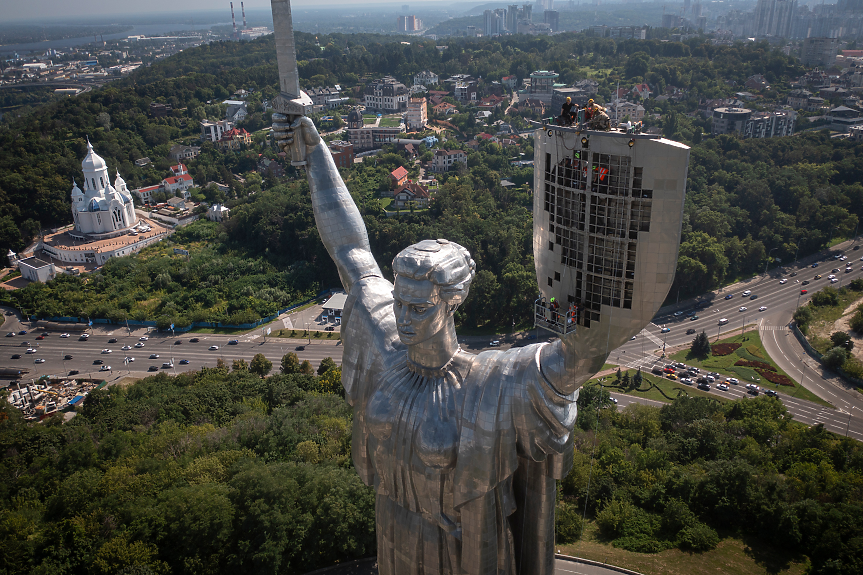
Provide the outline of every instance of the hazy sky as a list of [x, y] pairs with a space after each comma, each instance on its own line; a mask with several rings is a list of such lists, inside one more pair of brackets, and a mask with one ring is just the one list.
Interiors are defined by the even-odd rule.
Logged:
[[[187, 0], [179, 3], [175, 0], [114, 0], [110, 2], [103, 0], [1, 0], [3, 20], [39, 20], [48, 19], [55, 20], [71, 16], [77, 24], [79, 19], [91, 15], [95, 17], [117, 14], [163, 13], [180, 11], [187, 13], [197, 10], [205, 11], [224, 10], [227, 22], [230, 18], [229, 0]], [[359, 7], [374, 4], [405, 4], [418, 7], [432, 2], [412, 2], [405, 0], [372, 0], [371, 2], [363, 0], [292, 0], [292, 6], [319, 6], [328, 4], [347, 5]], [[267, 9], [271, 6], [269, 0], [244, 0], [246, 9]], [[239, 16], [240, 0], [235, 0], [235, 11]], [[480, 4], [484, 0], [480, 0], [475, 3]]]

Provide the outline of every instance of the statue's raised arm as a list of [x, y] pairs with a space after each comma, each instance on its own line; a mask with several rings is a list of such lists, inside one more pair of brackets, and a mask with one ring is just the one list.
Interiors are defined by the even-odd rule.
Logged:
[[273, 114], [273, 133], [278, 146], [298, 163], [305, 162], [316, 224], [324, 245], [335, 262], [344, 288], [349, 293], [354, 283], [365, 277], [381, 275], [379, 267], [371, 254], [367, 232], [360, 213], [340, 175], [329, 150], [309, 118], [302, 116], [289, 123], [289, 118], [281, 114]]

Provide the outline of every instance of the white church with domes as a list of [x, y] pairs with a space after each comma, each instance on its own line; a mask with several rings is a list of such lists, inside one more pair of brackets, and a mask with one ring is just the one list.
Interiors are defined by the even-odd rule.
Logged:
[[[81, 187], [74, 179], [71, 193], [73, 225], [57, 229], [43, 235], [29, 253], [21, 254], [26, 257], [34, 256], [51, 268], [50, 278], [55, 272], [74, 273], [92, 270], [114, 257], [128, 256], [169, 236], [173, 231], [164, 225], [143, 216], [139, 219], [130, 193], [125, 182], [117, 171], [113, 184], [110, 182], [107, 164], [95, 151], [88, 140], [87, 154], [82, 163], [83, 183]], [[18, 254], [11, 254], [16, 260]]]
[[93, 239], [104, 239], [127, 233], [138, 223], [133, 201], [125, 182], [118, 172], [112, 186], [109, 180], [108, 169], [104, 159], [98, 155], [88, 140], [88, 153], [82, 163], [82, 169], [84, 178], [83, 191], [74, 180], [71, 194], [72, 202], [71, 206], [75, 231], [72, 236], [88, 236]]

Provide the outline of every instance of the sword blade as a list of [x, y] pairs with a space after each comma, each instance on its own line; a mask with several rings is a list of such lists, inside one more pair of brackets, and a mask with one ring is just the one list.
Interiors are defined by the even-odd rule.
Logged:
[[271, 0], [275, 40], [279, 77], [280, 91], [291, 99], [301, 97], [293, 31], [290, 0]]

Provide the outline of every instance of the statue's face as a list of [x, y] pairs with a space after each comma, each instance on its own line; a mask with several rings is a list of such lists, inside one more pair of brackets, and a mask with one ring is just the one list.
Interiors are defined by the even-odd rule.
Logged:
[[397, 322], [398, 333], [402, 343], [409, 346], [423, 343], [444, 329], [448, 320], [452, 317], [448, 312], [449, 305], [440, 299], [437, 286], [428, 280], [415, 280], [397, 276], [394, 286], [393, 294], [394, 298], [394, 310]]

